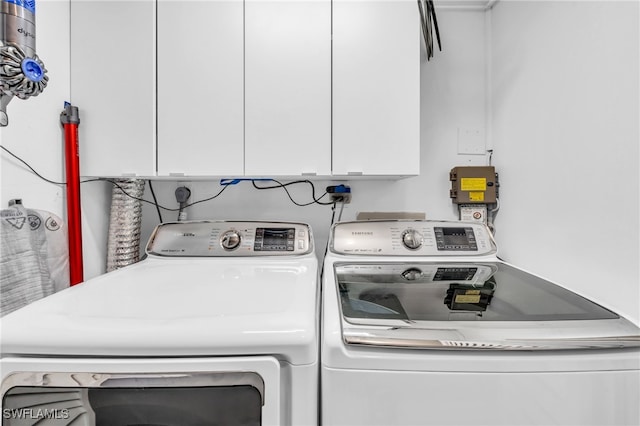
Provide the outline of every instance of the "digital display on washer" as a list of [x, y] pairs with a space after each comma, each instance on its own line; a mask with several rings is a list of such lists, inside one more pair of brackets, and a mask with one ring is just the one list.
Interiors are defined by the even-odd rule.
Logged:
[[257, 228], [254, 245], [254, 251], [294, 251], [295, 245], [295, 228]]
[[468, 281], [472, 280], [476, 273], [478, 268], [476, 267], [443, 267], [439, 268], [438, 267], [432, 281]]
[[461, 251], [478, 251], [475, 235], [472, 227], [435, 227], [434, 230], [436, 238], [437, 248], [438, 250]]

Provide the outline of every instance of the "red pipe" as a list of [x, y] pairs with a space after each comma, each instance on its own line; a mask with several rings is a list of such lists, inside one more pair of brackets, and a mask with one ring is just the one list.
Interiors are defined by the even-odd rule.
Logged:
[[65, 153], [67, 213], [67, 221], [69, 250], [70, 285], [75, 285], [83, 281], [83, 266], [82, 231], [80, 193], [79, 154], [78, 145], [78, 126], [80, 122], [79, 117], [78, 108], [74, 107], [67, 103], [64, 110], [61, 114], [61, 121], [64, 127], [65, 135]]

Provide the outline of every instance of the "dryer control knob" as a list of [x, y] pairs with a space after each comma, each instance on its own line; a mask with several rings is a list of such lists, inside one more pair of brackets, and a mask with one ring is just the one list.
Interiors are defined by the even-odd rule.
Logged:
[[224, 233], [221, 238], [221, 243], [222, 247], [226, 250], [233, 250], [237, 248], [240, 244], [241, 240], [241, 236], [237, 231], [229, 230]]
[[403, 232], [402, 237], [402, 241], [405, 247], [409, 249], [414, 250], [419, 249], [422, 245], [422, 237], [416, 230], [408, 229]]

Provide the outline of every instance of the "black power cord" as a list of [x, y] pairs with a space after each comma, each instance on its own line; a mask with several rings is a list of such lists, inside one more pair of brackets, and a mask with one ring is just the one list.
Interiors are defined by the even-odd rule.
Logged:
[[[312, 181], [306, 180], [299, 180], [283, 183], [275, 179], [268, 179], [271, 181], [275, 182], [277, 185], [265, 186], [258, 186], [255, 180], [251, 180], [252, 184], [254, 188], [260, 190], [274, 189], [283, 188], [291, 202], [296, 205], [301, 207], [308, 206], [313, 204], [324, 205], [335, 205], [335, 201], [327, 202], [319, 201], [323, 198], [329, 194], [326, 192], [319, 197], [316, 197], [316, 193], [315, 186]], [[299, 203], [294, 200], [287, 188], [287, 186], [298, 184], [302, 184], [300, 183], [305, 183], [311, 185], [312, 195], [312, 201], [305, 203]]]
[[[291, 202], [296, 205], [302, 207], [314, 204], [329, 206], [333, 206], [334, 214], [332, 218], [332, 223], [335, 216], [335, 208], [337, 203], [341, 201], [344, 205], [344, 200], [340, 198], [335, 199], [329, 202], [319, 201], [324, 197], [328, 195], [328, 191], [316, 198], [316, 192], [315, 185], [310, 180], [299, 180], [283, 183], [275, 179], [267, 179], [276, 183], [276, 185], [264, 186], [257, 185], [256, 181], [263, 181], [266, 179], [241, 179], [251, 181], [254, 188], [260, 190], [276, 189], [280, 188], [284, 189]], [[104, 178], [93, 178], [80, 181], [80, 183], [85, 183], [101, 181], [108, 182], [112, 184], [119, 189], [126, 196], [135, 200], [155, 206], [161, 223], [163, 222], [162, 218], [161, 209], [171, 212], [179, 212], [189, 207], [215, 199], [223, 193], [230, 185], [228, 184], [223, 185], [222, 189], [214, 195], [210, 197], [190, 203], [185, 203], [181, 202], [179, 208], [171, 208], [160, 205], [157, 200], [155, 192], [152, 185], [152, 181], [147, 179], [154, 202], [145, 199], [131, 195], [120, 185], [114, 179]], [[300, 203], [294, 200], [287, 188], [288, 186], [296, 184], [307, 184], [311, 186], [312, 196], [312, 201], [305, 203]], [[0, 144], [0, 148], [27, 167], [33, 173], [41, 179], [49, 183], [62, 186], [66, 185], [66, 182], [59, 182], [48, 179], [40, 174], [24, 160]]]
[[155, 192], [153, 188], [152, 181], [148, 179], [149, 188], [152, 195], [154, 201], [153, 202], [155, 205], [159, 219], [159, 223], [163, 223], [163, 220], [160, 208], [158, 204], [157, 198]]
[[19, 161], [38, 177], [43, 180], [49, 183], [57, 185], [66, 185], [66, 183], [64, 182], [57, 182], [46, 178], [41, 175], [26, 162], [15, 154], [0, 144], [0, 148]]
[[[99, 182], [97, 181], [109, 182], [119, 189], [126, 196], [132, 199], [153, 205], [158, 209], [159, 216], [161, 219], [160, 209], [172, 212], [176, 212], [180, 211], [180, 208], [172, 208], [163, 206], [159, 204], [152, 189], [152, 195], [155, 201], [149, 201], [145, 199], [131, 195], [120, 185], [115, 180], [107, 178], [93, 178], [80, 181], [80, 183]], [[66, 185], [66, 182], [58, 182], [46, 178], [40, 174], [24, 160], [0, 144], [0, 148], [19, 161], [38, 177], [43, 180], [49, 183], [62, 186]], [[186, 205], [183, 207], [188, 207], [200, 203], [212, 200], [221, 194], [226, 188], [225, 187], [215, 195], [206, 199], [200, 200]], [[146, 180], [151, 186], [151, 180]]]

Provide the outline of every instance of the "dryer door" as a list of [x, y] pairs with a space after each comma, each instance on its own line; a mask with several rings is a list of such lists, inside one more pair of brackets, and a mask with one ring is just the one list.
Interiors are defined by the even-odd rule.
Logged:
[[2, 426], [34, 425], [139, 426], [164, 426], [253, 425], [270, 424], [279, 419], [278, 397], [279, 391], [277, 360], [257, 357], [253, 360], [239, 358], [223, 360], [168, 360], [172, 365], [159, 366], [156, 360], [147, 360], [149, 365], [131, 360], [113, 360], [102, 365], [94, 364], [89, 372], [84, 360], [77, 360], [75, 371], [66, 371], [74, 362], [58, 364], [55, 360], [4, 361], [3, 366], [15, 370], [2, 381]]
[[26, 419], [36, 421], [41, 425], [55, 424], [97, 426], [161, 425], [166, 426], [193, 426], [225, 424], [261, 425], [261, 394], [257, 387], [240, 381], [236, 384], [221, 386], [216, 385], [192, 387], [188, 386], [166, 387], [158, 383], [153, 387], [141, 384], [137, 384], [131, 387], [113, 388], [86, 388], [72, 389], [61, 387], [36, 388], [32, 387], [14, 387], [5, 394], [3, 404], [6, 419], [4, 424], [8, 426], [23, 425]]

